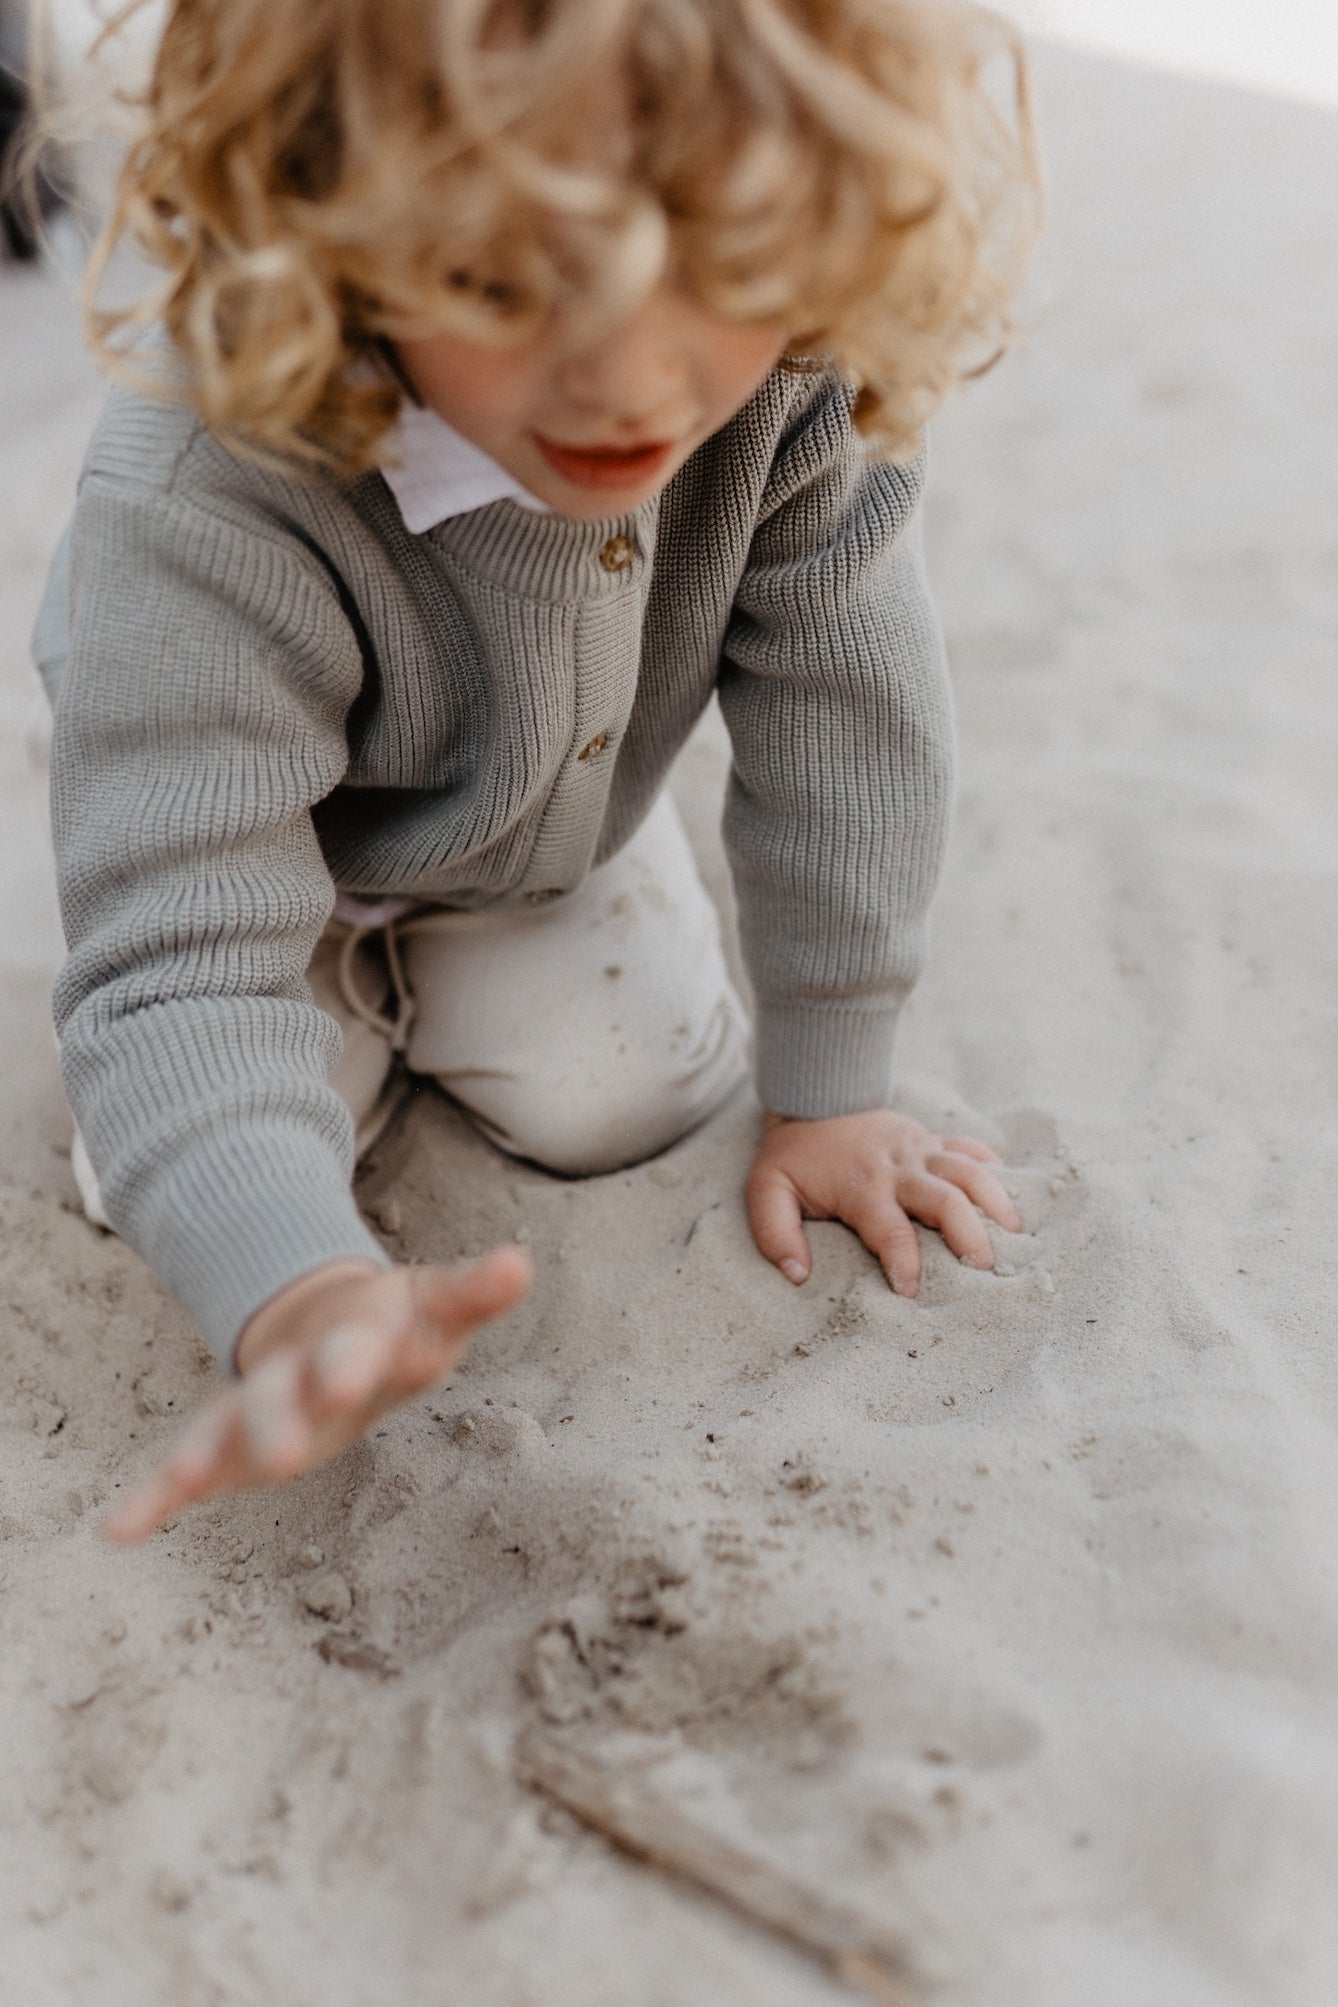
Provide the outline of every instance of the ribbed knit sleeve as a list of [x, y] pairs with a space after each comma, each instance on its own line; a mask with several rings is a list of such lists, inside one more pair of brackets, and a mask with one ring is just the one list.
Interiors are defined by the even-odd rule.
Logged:
[[719, 693], [735, 754], [724, 819], [744, 946], [758, 1004], [758, 1092], [766, 1108], [810, 1119], [886, 1104], [892, 1087], [892, 1047], [898, 1012], [924, 961], [928, 904], [940, 870], [950, 815], [953, 755], [952, 715], [942, 638], [924, 577], [917, 508], [925, 469], [868, 464], [851, 429], [846, 390], [829, 380], [808, 403], [779, 447], [726, 635]]
[[55, 712], [51, 806], [68, 956], [54, 995], [64, 1083], [100, 1181], [108, 1217], [192, 1314], [225, 1364], [245, 1318], [280, 1287], [323, 1261], [346, 1256], [385, 1260], [351, 1198], [351, 1116], [326, 1079], [338, 1053], [338, 1027], [312, 1004], [304, 973], [335, 894], [313, 829], [311, 808], [337, 785], [347, 763], [345, 716], [361, 685], [362, 659], [334, 587], [297, 542], [202, 507], [169, 489], [88, 475], [73, 526], [70, 651]]

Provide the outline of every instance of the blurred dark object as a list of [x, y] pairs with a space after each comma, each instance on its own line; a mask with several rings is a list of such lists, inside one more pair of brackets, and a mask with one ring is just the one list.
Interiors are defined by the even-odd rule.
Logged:
[[26, 131], [29, 112], [28, 95], [23, 82], [24, 50], [22, 37], [4, 0], [0, 0], [0, 255], [25, 261], [38, 255], [41, 224], [62, 205], [58, 188], [40, 164], [30, 170], [20, 160], [20, 142]]

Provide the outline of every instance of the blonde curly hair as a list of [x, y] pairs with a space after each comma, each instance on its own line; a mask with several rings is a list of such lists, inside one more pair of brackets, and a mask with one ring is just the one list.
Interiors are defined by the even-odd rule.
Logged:
[[[781, 323], [796, 367], [815, 354], [832, 360], [857, 386], [856, 419], [874, 449], [893, 458], [914, 450], [926, 420], [955, 381], [981, 370], [1002, 348], [1040, 204], [1024, 58], [1009, 28], [963, 0], [173, 0], [88, 281], [93, 345], [117, 374], [134, 370], [140, 330], [161, 322], [186, 366], [186, 391], [212, 429], [236, 447], [298, 456], [351, 475], [375, 464], [404, 392], [392, 371], [365, 364], [394, 339], [445, 328], [499, 344], [531, 334], [555, 308], [616, 316], [667, 276], [728, 317]], [[164, 276], [131, 306], [98, 307], [99, 277], [127, 237]]]

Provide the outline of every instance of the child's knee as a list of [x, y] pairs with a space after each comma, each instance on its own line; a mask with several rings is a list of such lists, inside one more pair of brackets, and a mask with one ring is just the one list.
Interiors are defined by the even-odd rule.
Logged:
[[564, 1176], [592, 1176], [616, 1171], [655, 1156], [695, 1128], [728, 1098], [746, 1075], [748, 1025], [733, 992], [722, 997], [706, 1031], [689, 1052], [633, 1056], [616, 1064], [486, 1080], [442, 1076], [441, 1085], [463, 1104], [484, 1133], [504, 1150]]
[[598, 1176], [635, 1165], [655, 1156], [698, 1126], [723, 1099], [728, 1087], [712, 1102], [665, 1087], [658, 1093], [622, 1105], [601, 1097], [592, 1102], [574, 1093], [545, 1097], [530, 1095], [499, 1122], [471, 1110], [482, 1129], [504, 1150], [563, 1176]]

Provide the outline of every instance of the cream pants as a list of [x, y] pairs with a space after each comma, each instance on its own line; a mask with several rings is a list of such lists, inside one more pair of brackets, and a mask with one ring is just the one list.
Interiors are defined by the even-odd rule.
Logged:
[[[745, 1074], [748, 1019], [724, 965], [717, 913], [701, 882], [676, 808], [666, 792], [628, 845], [572, 893], [517, 908], [466, 912], [424, 905], [377, 929], [332, 920], [317, 945], [307, 974], [314, 1000], [342, 1026], [345, 1048], [331, 1080], [352, 1111], [359, 1156], [371, 1147], [398, 1103], [391, 1074], [398, 1051], [412, 1073], [434, 1078], [500, 1149], [569, 1176], [607, 1172], [652, 1156], [695, 1127], [731, 1093]], [[71, 1160], [88, 1217], [106, 1225], [95, 1175], [77, 1130]]]

